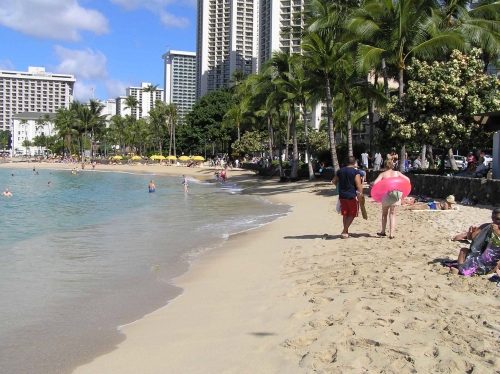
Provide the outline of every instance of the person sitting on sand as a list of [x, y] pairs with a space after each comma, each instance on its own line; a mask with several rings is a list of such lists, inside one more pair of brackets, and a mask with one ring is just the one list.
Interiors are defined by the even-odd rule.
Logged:
[[470, 226], [467, 232], [461, 233], [456, 235], [452, 240], [452, 241], [473, 240], [482, 230], [483, 229], [489, 225], [489, 223], [484, 223], [478, 227], [476, 226]]
[[470, 237], [473, 237], [472, 242], [469, 248], [461, 248], [458, 257], [458, 269], [450, 268], [450, 271], [461, 274], [466, 276], [470, 276], [474, 274], [482, 275], [494, 272], [500, 276], [500, 208], [497, 208], [492, 211], [492, 223], [487, 225], [477, 233], [478, 228], [470, 233]]
[[417, 204], [409, 206], [405, 209], [410, 210], [456, 210], [459, 208], [455, 205], [454, 207], [453, 205], [456, 204], [455, 198], [453, 195], [449, 195], [445, 200], [446, 201], [434, 201], [423, 204]]
[[8, 188], [6, 188], [6, 189], [2, 194], [2, 196], [10, 197], [13, 196], [11, 192], [10, 192]]

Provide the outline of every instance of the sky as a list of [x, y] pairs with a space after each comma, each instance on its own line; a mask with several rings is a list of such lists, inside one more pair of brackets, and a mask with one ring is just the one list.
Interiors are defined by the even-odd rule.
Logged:
[[29, 66], [45, 67], [46, 72], [69, 74], [75, 75], [76, 81], [74, 91], [74, 99], [85, 102], [92, 98], [103, 100], [111, 99], [125, 95], [125, 88], [132, 86], [140, 86], [141, 82], [148, 82], [164, 89], [164, 68], [162, 56], [169, 50], [196, 51], [196, 0], [0, 0], [0, 69], [20, 71], [27, 71]]

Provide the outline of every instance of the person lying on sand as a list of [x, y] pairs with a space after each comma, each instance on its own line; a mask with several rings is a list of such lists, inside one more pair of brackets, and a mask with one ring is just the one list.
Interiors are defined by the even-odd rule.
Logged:
[[454, 268], [450, 268], [451, 272], [468, 276], [475, 274], [482, 275], [494, 272], [500, 276], [500, 208], [497, 208], [492, 211], [492, 223], [483, 228], [479, 233], [475, 235], [469, 248], [461, 248], [458, 257], [458, 269]]
[[455, 205], [454, 207], [453, 205], [456, 204], [455, 199], [453, 195], [449, 195], [445, 200], [446, 201], [435, 201], [422, 204], [415, 204], [407, 207], [406, 209], [409, 210], [456, 210], [459, 208]]

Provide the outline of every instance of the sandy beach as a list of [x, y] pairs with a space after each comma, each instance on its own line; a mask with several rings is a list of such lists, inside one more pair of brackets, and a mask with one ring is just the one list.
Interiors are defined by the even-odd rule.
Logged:
[[[113, 351], [75, 369], [74, 373], [370, 373], [442, 372], [455, 373], [497, 373], [500, 366], [500, 288], [488, 280], [489, 276], [467, 277], [452, 275], [439, 263], [443, 259], [455, 259], [463, 243], [451, 242], [451, 237], [473, 225], [490, 222], [491, 207], [462, 205], [458, 211], [398, 211], [395, 240], [379, 237], [381, 207], [376, 203], [367, 201], [368, 220], [356, 219], [351, 227], [351, 238], [340, 239], [342, 218], [335, 211], [337, 199], [328, 180], [280, 184], [274, 179], [260, 179], [252, 172], [231, 169], [228, 173], [229, 182], [245, 186], [243, 193], [259, 196], [274, 202], [293, 205], [293, 213], [259, 229], [232, 236], [223, 247], [206, 252], [197, 259], [188, 273], [175, 280], [175, 284], [183, 288], [185, 292], [167, 306], [148, 315], [139, 321], [122, 327], [126, 339]], [[99, 166], [95, 169], [174, 175], [187, 175], [200, 179], [213, 179], [213, 168], [114, 165]], [[9, 168], [73, 168], [71, 164], [20, 163], [0, 165]]]

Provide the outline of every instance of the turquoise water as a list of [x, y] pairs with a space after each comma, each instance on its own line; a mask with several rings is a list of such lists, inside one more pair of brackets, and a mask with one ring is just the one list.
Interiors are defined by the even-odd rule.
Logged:
[[[221, 245], [229, 235], [263, 225], [288, 213], [289, 206], [271, 204], [261, 199], [239, 194], [240, 188], [229, 184], [222, 188], [213, 184], [190, 181], [188, 194], [183, 193], [182, 178], [94, 171], [83, 171], [74, 176], [68, 171], [40, 169], [37, 174], [31, 170], [1, 168], [0, 173], [0, 189], [9, 188], [14, 197], [0, 199], [0, 219], [2, 223], [0, 234], [0, 337], [0, 373], [68, 373], [71, 368], [113, 348], [123, 338], [116, 326], [132, 322], [165, 305], [183, 291], [172, 283], [172, 279], [187, 271], [191, 260], [200, 252]], [[155, 180], [157, 192], [150, 195], [146, 187], [151, 179]]]

